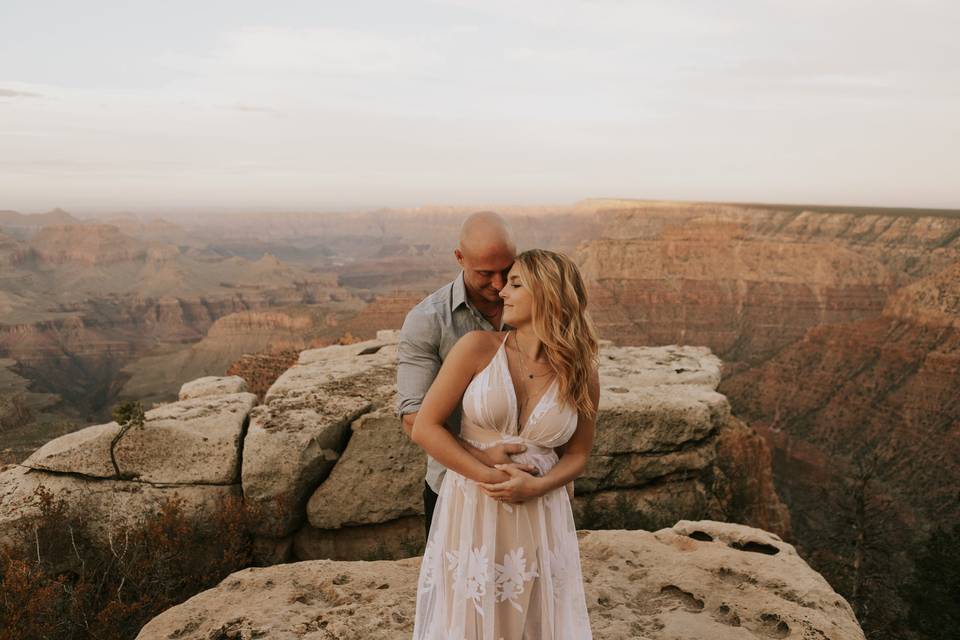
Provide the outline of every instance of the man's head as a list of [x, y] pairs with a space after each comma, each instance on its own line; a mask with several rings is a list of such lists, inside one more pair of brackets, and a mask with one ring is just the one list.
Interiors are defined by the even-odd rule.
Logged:
[[489, 302], [499, 303], [499, 292], [505, 285], [506, 274], [512, 265], [516, 252], [516, 246], [511, 231], [502, 216], [490, 211], [482, 211], [470, 215], [462, 225], [458, 247], [454, 252], [459, 264], [463, 268], [465, 285], [469, 292]]

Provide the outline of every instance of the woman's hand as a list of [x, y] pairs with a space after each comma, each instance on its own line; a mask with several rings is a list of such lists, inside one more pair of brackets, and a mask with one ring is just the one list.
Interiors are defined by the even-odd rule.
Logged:
[[508, 503], [521, 503], [543, 495], [542, 479], [534, 476], [526, 471], [531, 466], [512, 463], [510, 464], [499, 464], [495, 467], [500, 473], [505, 473], [510, 477], [506, 481], [495, 483], [477, 483], [481, 490], [489, 497]]

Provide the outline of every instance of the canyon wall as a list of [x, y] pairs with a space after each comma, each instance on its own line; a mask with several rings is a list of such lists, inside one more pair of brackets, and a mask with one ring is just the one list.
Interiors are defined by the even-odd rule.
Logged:
[[594, 312], [602, 335], [623, 344], [705, 344], [723, 358], [729, 372], [765, 361], [813, 326], [879, 316], [890, 294], [920, 277], [934, 274], [960, 259], [960, 215], [956, 212], [917, 212], [909, 210], [806, 210], [801, 208], [695, 203], [653, 203], [596, 201], [581, 204], [594, 212], [602, 238], [581, 244], [576, 256], [590, 280]]

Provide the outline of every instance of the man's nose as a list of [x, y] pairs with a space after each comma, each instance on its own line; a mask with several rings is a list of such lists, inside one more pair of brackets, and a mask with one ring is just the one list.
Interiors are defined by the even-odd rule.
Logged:
[[491, 284], [498, 292], [504, 289], [506, 282], [505, 278], [502, 274], [498, 273], [492, 277]]

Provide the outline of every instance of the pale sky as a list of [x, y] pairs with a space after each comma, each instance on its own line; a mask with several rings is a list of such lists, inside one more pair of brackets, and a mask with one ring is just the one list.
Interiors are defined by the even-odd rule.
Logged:
[[569, 203], [589, 196], [960, 208], [960, 2], [901, 0], [724, 1], [406, 0], [331, 2], [1, 0], [0, 5], [0, 209], [39, 211], [58, 206], [77, 212], [230, 209], [301, 210], [426, 204]]

